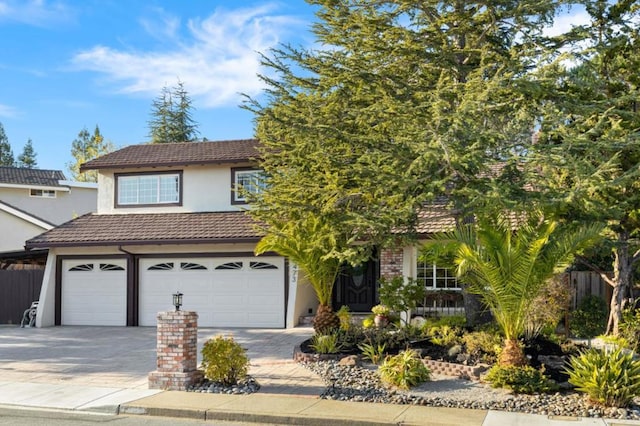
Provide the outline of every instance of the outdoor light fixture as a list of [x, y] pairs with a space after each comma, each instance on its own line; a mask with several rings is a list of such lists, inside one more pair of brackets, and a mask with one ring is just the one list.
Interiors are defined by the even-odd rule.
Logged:
[[175, 306], [175, 310], [178, 311], [180, 311], [180, 307], [182, 306], [182, 298], [183, 294], [182, 293], [178, 291], [178, 292], [173, 294], [173, 305]]

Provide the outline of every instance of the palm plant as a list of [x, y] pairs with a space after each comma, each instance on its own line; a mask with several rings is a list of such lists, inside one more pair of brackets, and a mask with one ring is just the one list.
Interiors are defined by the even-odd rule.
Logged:
[[339, 240], [331, 226], [317, 217], [311, 215], [306, 218], [296, 222], [288, 222], [276, 227], [271, 227], [268, 234], [258, 243], [255, 249], [256, 254], [261, 254], [268, 251], [274, 251], [296, 263], [314, 290], [318, 300], [319, 304], [314, 321], [314, 330], [320, 334], [327, 334], [339, 327], [340, 323], [339, 319], [332, 309], [331, 302], [334, 283], [341, 264], [340, 260], [332, 255], [336, 248]]
[[543, 287], [546, 281], [569, 265], [575, 252], [593, 243], [603, 229], [598, 224], [585, 227], [561, 227], [557, 222], [546, 220], [539, 214], [534, 214], [526, 220], [518, 220], [517, 226], [513, 216], [503, 215], [473, 224], [460, 225], [455, 231], [435, 236], [433, 243], [442, 244], [441, 249], [453, 253], [457, 275], [467, 286], [467, 291], [478, 295], [491, 311], [505, 338], [504, 345], [499, 361], [501, 365], [523, 366], [527, 364], [519, 338], [523, 333], [528, 313], [532, 307], [532, 303]]

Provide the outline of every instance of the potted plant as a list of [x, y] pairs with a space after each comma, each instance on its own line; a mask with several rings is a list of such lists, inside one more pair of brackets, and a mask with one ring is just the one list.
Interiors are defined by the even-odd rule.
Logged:
[[377, 327], [383, 327], [387, 325], [389, 320], [390, 308], [381, 304], [377, 304], [379, 305], [374, 306], [371, 310], [374, 315], [374, 322]]

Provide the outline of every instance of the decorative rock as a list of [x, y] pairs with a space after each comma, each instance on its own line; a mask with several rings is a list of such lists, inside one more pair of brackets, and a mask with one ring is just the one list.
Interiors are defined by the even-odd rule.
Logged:
[[345, 366], [359, 366], [360, 362], [357, 356], [356, 355], [353, 355], [342, 358], [339, 362], [338, 365]]

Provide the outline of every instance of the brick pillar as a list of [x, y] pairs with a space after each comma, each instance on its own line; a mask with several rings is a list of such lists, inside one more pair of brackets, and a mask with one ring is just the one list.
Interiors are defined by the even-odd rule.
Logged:
[[200, 382], [203, 377], [203, 373], [197, 370], [197, 313], [192, 311], [169, 311], [158, 313], [157, 336], [157, 370], [150, 373], [148, 377], [150, 389], [178, 390], [186, 390], [190, 385]]
[[403, 248], [385, 248], [381, 250], [380, 257], [380, 276], [388, 279], [403, 275]]

